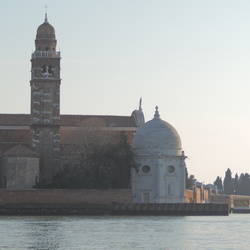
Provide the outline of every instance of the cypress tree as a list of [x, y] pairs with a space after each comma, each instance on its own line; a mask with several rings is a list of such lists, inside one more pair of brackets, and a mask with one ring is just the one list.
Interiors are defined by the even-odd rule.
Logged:
[[224, 188], [225, 194], [231, 195], [229, 194], [234, 194], [234, 184], [233, 182], [231, 170], [230, 171], [229, 167], [225, 173], [225, 176], [223, 184], [224, 184]]
[[214, 181], [214, 185], [217, 185], [217, 189], [219, 190], [223, 190], [223, 186], [221, 177], [217, 176], [216, 180]]

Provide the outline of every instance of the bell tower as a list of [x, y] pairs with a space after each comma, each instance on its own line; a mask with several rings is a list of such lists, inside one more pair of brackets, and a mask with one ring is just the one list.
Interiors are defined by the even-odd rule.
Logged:
[[60, 86], [61, 82], [60, 75], [60, 61], [61, 59], [60, 52], [56, 51], [56, 47], [57, 41], [55, 35], [55, 30], [53, 26], [49, 24], [46, 12], [44, 23], [38, 26], [35, 43], [35, 50], [31, 58], [31, 79], [30, 83], [31, 89], [31, 100], [30, 133], [31, 133], [30, 140], [31, 148], [40, 154], [40, 180], [46, 180], [51, 179], [60, 168]]

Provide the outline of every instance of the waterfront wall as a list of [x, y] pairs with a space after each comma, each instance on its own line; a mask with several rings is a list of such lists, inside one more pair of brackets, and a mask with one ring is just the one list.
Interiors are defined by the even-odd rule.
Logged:
[[[30, 204], [43, 205], [65, 205], [69, 206], [79, 204], [77, 205], [88, 204], [96, 204], [109, 205], [115, 202], [118, 203], [132, 203], [132, 193], [131, 189], [102, 190], [98, 189], [38, 189], [16, 190], [0, 189], [0, 204], [9, 205], [26, 205]], [[186, 203], [203, 203], [204, 201], [200, 199], [200, 193], [198, 187], [196, 191], [198, 190], [198, 194], [190, 190], [186, 190]], [[224, 201], [222, 201], [220, 196], [212, 201], [213, 203], [229, 203]], [[211, 202], [206, 200], [205, 200], [205, 202]]]
[[132, 194], [130, 189], [105, 190], [87, 189], [73, 189], [69, 190], [61, 189], [54, 189], [32, 190], [12, 190], [0, 189], [0, 204], [8, 206], [23, 205], [43, 205], [52, 206], [56, 204], [57, 206], [63, 205], [72, 206], [76, 205], [95, 204], [109, 205], [114, 202], [125, 203], [132, 203]]
[[153, 204], [147, 203], [127, 204], [123, 203], [113, 203], [109, 205], [101, 205], [87, 204], [80, 206], [51, 206], [53, 207], [45, 206], [0, 206], [0, 215], [154, 215], [152, 216], [161, 215], [179, 215], [183, 216], [190, 215], [228, 215], [229, 213], [228, 204], [197, 203], [151, 203]]
[[181, 216], [188, 215], [229, 215], [228, 204], [223, 204], [201, 203], [157, 203], [152, 204], [148, 203], [135, 204], [114, 204], [112, 208], [112, 214], [115, 215], [183, 215]]
[[233, 196], [231, 195], [211, 195], [211, 203], [218, 204], [224, 204], [222, 203], [228, 204], [231, 209], [233, 206]]
[[73, 190], [52, 189], [34, 190], [10, 190], [2, 189], [0, 192], [0, 215], [228, 215], [228, 204], [215, 204], [209, 203], [205, 204], [193, 203], [171, 203], [159, 204], [155, 203], [151, 204], [132, 204], [132, 193], [130, 189], [106, 190], [81, 189]]
[[203, 188], [197, 187], [195, 187], [195, 191], [187, 189], [186, 190], [186, 203], [210, 203], [211, 201], [211, 191]]

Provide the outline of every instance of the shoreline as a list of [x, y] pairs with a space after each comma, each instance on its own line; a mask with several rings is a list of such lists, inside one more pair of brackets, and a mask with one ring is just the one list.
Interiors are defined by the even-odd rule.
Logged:
[[64, 216], [73, 215], [101, 215], [122, 216], [126, 215], [133, 216], [215, 216], [213, 215], [222, 216], [229, 216], [229, 210], [227, 204], [220, 204], [204, 203], [200, 204], [194, 203], [177, 203], [155, 204], [146, 203], [136, 204], [112, 203], [111, 205], [97, 204], [52, 204], [22, 204], [4, 205], [0, 206], [0, 216], [18, 216], [25, 215], [23, 216], [35, 215], [33, 216], [58, 215]]

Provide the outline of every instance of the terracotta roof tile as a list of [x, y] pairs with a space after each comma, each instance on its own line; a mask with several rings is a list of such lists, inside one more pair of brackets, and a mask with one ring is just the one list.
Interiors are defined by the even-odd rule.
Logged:
[[10, 125], [15, 126], [13, 125], [20, 126], [29, 126], [30, 124], [30, 115], [28, 114], [0, 114], [0, 126], [3, 125]]
[[133, 117], [131, 116], [110, 116], [90, 115], [61, 115], [61, 126], [82, 126], [86, 125], [87, 126], [91, 124], [99, 126], [108, 127], [136, 127], [136, 124]]
[[11, 148], [3, 153], [3, 156], [8, 157], [14, 156], [25, 157], [38, 157], [39, 155], [39, 154], [21, 145], [16, 145], [18, 146], [15, 146]]

